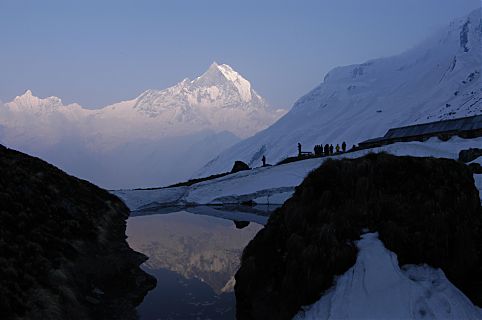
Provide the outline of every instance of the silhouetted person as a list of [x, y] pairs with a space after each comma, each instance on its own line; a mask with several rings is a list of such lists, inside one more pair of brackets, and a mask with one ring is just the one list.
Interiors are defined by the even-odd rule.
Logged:
[[301, 151], [301, 145], [302, 144], [298, 143], [298, 155], [300, 158], [302, 154]]
[[344, 152], [346, 152], [346, 148], [347, 146], [345, 141], [343, 141], [342, 146], [343, 153]]
[[266, 157], [263, 155], [262, 159], [263, 167], [267, 166], [266, 165]]
[[329, 155], [329, 145], [327, 144], [325, 144], [324, 149], [324, 155], [327, 156]]
[[330, 143], [329, 149], [330, 155], [333, 155], [334, 149], [333, 145], [331, 144]]
[[321, 145], [315, 145], [314, 150], [315, 157], [316, 156], [322, 156], [323, 152], [323, 149]]
[[338, 143], [335, 148], [337, 154], [338, 153], [340, 152], [340, 147]]

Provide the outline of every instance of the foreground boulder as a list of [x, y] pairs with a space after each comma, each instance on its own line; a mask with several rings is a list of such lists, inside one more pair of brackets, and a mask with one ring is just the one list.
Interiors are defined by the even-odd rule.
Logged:
[[119, 318], [126, 319], [135, 318], [135, 306], [140, 303], [147, 292], [155, 286], [155, 279], [142, 271], [138, 266], [146, 260], [145, 256], [130, 249], [126, 242], [125, 231], [129, 210], [118, 198], [87, 182], [68, 175], [42, 160], [0, 146], [0, 319], [102, 319]]
[[318, 300], [324, 291], [331, 287], [335, 276], [343, 274], [355, 263], [358, 250], [354, 242], [367, 232], [378, 232], [381, 240], [388, 249], [396, 253], [400, 265], [425, 263], [433, 267], [442, 269], [450, 281], [461, 290], [477, 305], [482, 306], [482, 213], [478, 191], [475, 187], [472, 174], [467, 166], [453, 160], [429, 158], [397, 157], [386, 154], [371, 154], [358, 159], [328, 160], [319, 168], [309, 174], [290, 199], [271, 216], [268, 223], [245, 248], [235, 286], [238, 319], [291, 319], [303, 305], [309, 305]]

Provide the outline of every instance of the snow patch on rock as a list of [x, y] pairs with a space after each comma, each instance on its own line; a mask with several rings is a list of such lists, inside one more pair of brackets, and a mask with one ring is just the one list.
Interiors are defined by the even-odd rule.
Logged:
[[426, 265], [415, 266], [411, 265], [404, 266], [400, 269], [396, 254], [386, 249], [376, 233], [369, 233], [362, 236], [361, 240], [356, 243], [359, 250], [357, 260], [354, 266], [336, 280], [335, 284], [319, 301], [300, 312], [294, 319], [298, 320], [343, 319], [482, 319], [482, 310], [471, 303], [469, 299], [446, 278], [442, 270], [432, 268]]

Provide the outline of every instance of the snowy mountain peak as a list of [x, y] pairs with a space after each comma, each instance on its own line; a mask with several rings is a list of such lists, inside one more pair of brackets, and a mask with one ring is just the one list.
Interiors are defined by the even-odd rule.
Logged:
[[192, 85], [197, 86], [228, 86], [231, 84], [236, 90], [238, 94], [242, 101], [247, 102], [251, 100], [253, 96], [251, 90], [251, 85], [249, 81], [244, 78], [237, 72], [233, 68], [226, 64], [220, 64], [213, 62], [210, 66], [206, 72], [199, 77], [192, 81]]
[[249, 136], [270, 124], [285, 112], [271, 110], [265, 100], [252, 89], [250, 82], [228, 65], [213, 62], [203, 74], [193, 80], [185, 79], [172, 87], [162, 90], [147, 90], [136, 99], [133, 107], [137, 112], [150, 118], [164, 119], [168, 123], [181, 128], [183, 124], [192, 127], [208, 126], [220, 130], [228, 130], [241, 137]]
[[216, 69], [220, 66], [219, 65], [216, 61], [212, 61], [214, 62], [210, 65], [209, 69]]
[[27, 89], [22, 96], [33, 96], [33, 94], [31, 90], [29, 89]]
[[200, 86], [207, 85], [221, 85], [228, 80], [224, 77], [219, 68], [219, 65], [215, 62], [213, 62], [209, 67], [203, 74], [191, 81], [191, 84]]
[[39, 98], [35, 96], [34, 96], [31, 90], [29, 89], [27, 89], [23, 94], [15, 97], [14, 101], [34, 101]]
[[11, 102], [7, 104], [9, 107], [20, 110], [33, 110], [38, 112], [45, 110], [51, 110], [63, 106], [62, 102], [60, 98], [54, 96], [48, 97], [43, 99], [33, 95], [32, 91], [30, 89], [25, 91], [22, 95], [18, 96]]

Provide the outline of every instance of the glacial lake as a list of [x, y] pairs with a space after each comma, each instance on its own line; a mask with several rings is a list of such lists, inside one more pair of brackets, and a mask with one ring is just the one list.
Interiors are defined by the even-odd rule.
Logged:
[[137, 310], [140, 320], [169, 319], [235, 319], [234, 273], [238, 270], [242, 250], [261, 228], [267, 217], [247, 214], [248, 221], [237, 220], [242, 214], [234, 214], [235, 219], [229, 220], [225, 215], [215, 216], [184, 211], [131, 216], [127, 222], [128, 243], [135, 250], [143, 253], [150, 258], [141, 266], [145, 271], [157, 278], [157, 287], [148, 294]]

